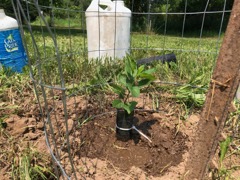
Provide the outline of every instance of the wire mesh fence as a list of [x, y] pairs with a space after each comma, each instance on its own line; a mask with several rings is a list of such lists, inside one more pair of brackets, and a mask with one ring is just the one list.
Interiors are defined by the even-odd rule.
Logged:
[[[45, 123], [45, 134], [47, 145], [52, 156], [55, 167], [57, 177], [65, 179], [83, 179], [94, 176], [94, 168], [99, 168], [93, 152], [101, 154], [105, 149], [92, 142], [103, 141], [97, 129], [105, 127], [105, 134], [110, 134], [116, 128], [113, 120], [110, 127], [106, 127], [97, 119], [114, 119], [117, 113], [111, 104], [115, 96], [111, 89], [111, 83], [115, 81], [118, 74], [124, 66], [122, 58], [107, 57], [96, 59], [88, 59], [88, 42], [91, 38], [87, 37], [87, 30], [85, 12], [91, 1], [65, 1], [57, 3], [53, 1], [48, 3], [35, 0], [31, 1], [23, 1], [17, 0], [12, 2], [17, 20], [20, 24], [22, 34], [29, 61], [31, 78], [34, 83], [36, 98], [38, 102], [41, 116]], [[137, 61], [148, 62], [153, 61], [147, 66], [154, 66], [157, 70], [155, 85], [150, 85], [139, 98], [134, 98], [138, 102], [137, 111], [161, 112], [168, 98], [175, 102], [182, 99], [187, 101], [190, 109], [204, 103], [204, 94], [207, 88], [222, 41], [223, 34], [231, 11], [232, 2], [226, 0], [214, 5], [210, 0], [202, 1], [202, 6], [194, 5], [192, 1], [153, 1], [126, 1], [125, 5], [131, 10], [131, 24], [128, 55]], [[97, 34], [104, 30], [99, 22], [98, 26], [93, 27]], [[116, 20], [114, 25], [104, 28], [116, 28]], [[169, 62], [165, 55], [172, 55]], [[100, 17], [98, 9], [96, 18]], [[172, 93], [169, 96], [169, 88]], [[85, 158], [89, 156], [92, 160]], [[105, 144], [110, 143], [105, 140]], [[197, 10], [196, 6], [201, 7]], [[116, 13], [113, 17], [117, 18]]]

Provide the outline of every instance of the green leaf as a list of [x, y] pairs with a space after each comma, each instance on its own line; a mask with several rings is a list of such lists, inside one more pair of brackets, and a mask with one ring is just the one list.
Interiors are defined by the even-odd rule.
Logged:
[[137, 102], [136, 101], [132, 101], [130, 102], [126, 104], [125, 103], [123, 107], [128, 113], [129, 115], [133, 110], [134, 112], [135, 106], [136, 108]]
[[143, 73], [139, 74], [139, 77], [146, 79], [148, 79], [152, 81], [155, 80], [155, 76], [151, 74], [146, 73]]
[[138, 70], [136, 69], [133, 70], [133, 75], [131, 75], [135, 78], [138, 74]]
[[123, 98], [125, 94], [125, 89], [120, 86], [119, 86], [115, 84], [111, 84], [111, 86], [114, 92], [119, 95], [120, 98]]
[[222, 163], [228, 150], [230, 144], [232, 140], [232, 138], [228, 136], [224, 142], [223, 140], [220, 144], [220, 163]]
[[127, 77], [126, 82], [126, 87], [133, 86], [135, 83], [134, 79], [136, 79], [134, 77], [130, 76], [131, 77]]
[[153, 74], [156, 70], [155, 68], [150, 68], [152, 69], [145, 70], [143, 73], [149, 74]]
[[[134, 110], [137, 104], [137, 102], [136, 101], [133, 101], [129, 102], [130, 106], [129, 107], [131, 112]], [[129, 112], [129, 114], [130, 114], [130, 113]]]
[[121, 84], [125, 86], [126, 86], [126, 78], [127, 80], [126, 75], [119, 75], [118, 79]]
[[137, 65], [135, 60], [131, 58], [129, 58], [130, 65], [133, 73], [136, 71], [137, 74]]
[[138, 85], [140, 88], [148, 85], [152, 82], [150, 79], [143, 79], [139, 81], [138, 84]]
[[132, 75], [132, 71], [131, 67], [130, 60], [131, 59], [127, 58], [125, 60], [125, 72], [128, 76], [131, 75]]
[[194, 103], [195, 101], [197, 105], [202, 106], [204, 104], [206, 96], [204, 95], [206, 94], [197, 94], [193, 93], [192, 92], [191, 97], [194, 101]]
[[130, 106], [125, 104], [124, 103], [123, 109], [127, 111], [128, 115], [129, 114], [131, 113]]
[[136, 61], [132, 59], [129, 57], [128, 56], [125, 60], [125, 72], [129, 78], [130, 76], [135, 77], [137, 74], [137, 66]]
[[138, 97], [140, 94], [140, 88], [137, 86], [131, 86], [130, 88], [129, 86], [129, 91], [130, 91], [132, 96], [134, 97]]
[[144, 70], [145, 66], [143, 65], [142, 65], [138, 68], [138, 72], [137, 75], [141, 74]]
[[124, 108], [124, 104], [125, 105], [121, 100], [117, 99], [112, 101], [112, 106], [116, 108]]

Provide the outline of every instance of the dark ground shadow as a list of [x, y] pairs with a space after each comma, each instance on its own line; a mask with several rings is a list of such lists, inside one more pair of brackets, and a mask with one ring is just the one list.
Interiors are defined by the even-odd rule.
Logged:
[[[136, 128], [151, 139], [151, 135], [149, 131], [153, 128], [150, 127], [152, 126], [158, 121], [156, 120], [155, 119], [142, 122], [139, 122], [139, 119], [136, 117], [134, 117], [134, 119], [133, 123]], [[142, 139], [141, 138], [146, 140], [147, 142], [148, 140], [144, 138], [144, 137], [140, 135], [140, 133], [133, 129], [132, 132], [132, 138], [135, 144], [140, 143], [138, 142]]]

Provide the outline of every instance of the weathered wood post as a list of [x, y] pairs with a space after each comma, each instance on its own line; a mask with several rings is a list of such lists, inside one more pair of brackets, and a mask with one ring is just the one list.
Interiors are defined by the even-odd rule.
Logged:
[[202, 111], [200, 121], [198, 125], [198, 129], [195, 135], [193, 146], [190, 150], [190, 156], [186, 164], [186, 179], [202, 179], [205, 177], [208, 167], [210, 161], [214, 155], [216, 151], [219, 140], [220, 134], [225, 124], [231, 103], [234, 97], [239, 83], [240, 77], [240, 0], [235, 0], [226, 33], [224, 39], [212, 77], [211, 82], [207, 96], [205, 104]]

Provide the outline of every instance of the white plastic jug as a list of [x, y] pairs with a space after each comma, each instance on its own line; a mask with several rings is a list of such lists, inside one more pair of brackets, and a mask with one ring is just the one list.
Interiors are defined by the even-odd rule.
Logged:
[[27, 56], [24, 49], [22, 42], [21, 36], [19, 30], [17, 21], [13, 18], [6, 16], [6, 15], [3, 9], [0, 9], [0, 66], [4, 66], [12, 69], [13, 71], [18, 72], [22, 72], [22, 68], [27, 64]]
[[[124, 2], [121, 0], [114, 1], [108, 0], [93, 0], [90, 5], [87, 9], [85, 13], [86, 17], [87, 30], [88, 48], [88, 59], [108, 57], [117, 58], [123, 58], [129, 52], [130, 44], [130, 33], [131, 11], [124, 6]], [[106, 6], [106, 9], [101, 8], [100, 5]]]

